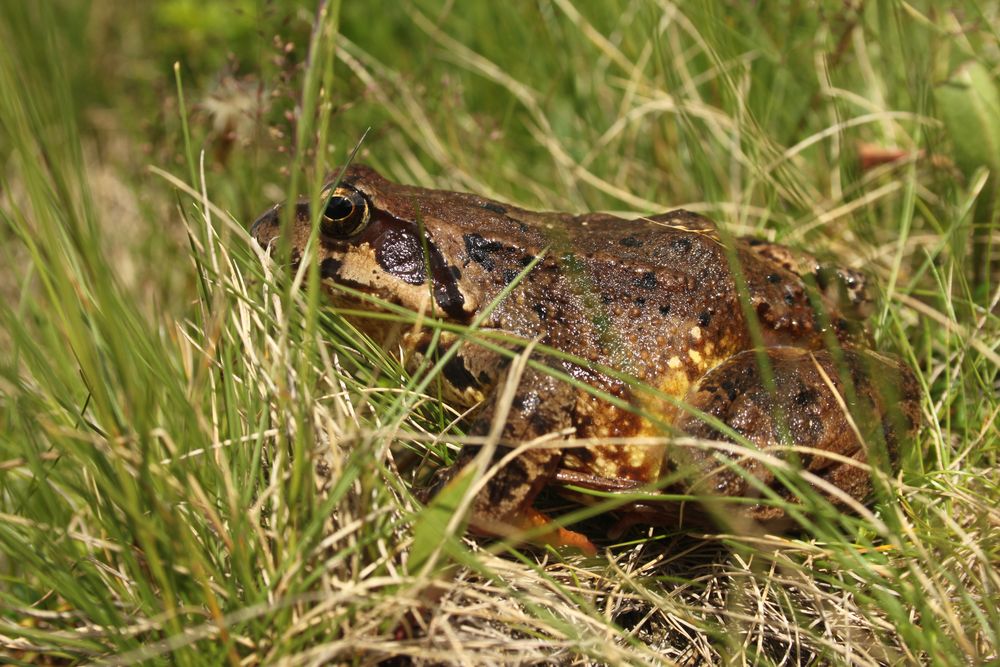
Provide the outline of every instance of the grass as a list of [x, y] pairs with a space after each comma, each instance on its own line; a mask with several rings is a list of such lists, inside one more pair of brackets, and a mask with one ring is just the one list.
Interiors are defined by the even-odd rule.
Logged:
[[[789, 664], [979, 664], [998, 660], [1000, 561], [997, 350], [1000, 345], [996, 264], [977, 277], [972, 264], [998, 237], [989, 215], [990, 176], [955, 153], [963, 143], [935, 96], [962, 63], [976, 59], [997, 79], [997, 4], [971, 0], [943, 9], [920, 3], [680, 3], [555, 0], [511, 7], [484, 3], [388, 3], [375, 14], [363, 3], [330, 4], [321, 18], [308, 5], [215, 2], [203, 13], [181, 0], [137, 5], [96, 1], [5, 5], [0, 25], [0, 228], [4, 233], [0, 315], [0, 655], [16, 664], [273, 664], [371, 663], [395, 655], [430, 663]], [[411, 492], [428, 466], [455, 456], [461, 416], [435, 398], [434, 372], [409, 375], [319, 299], [315, 267], [293, 278], [261, 260], [243, 231], [257, 214], [292, 191], [317, 197], [324, 173], [348, 157], [369, 127], [357, 157], [400, 182], [473, 191], [535, 208], [651, 213], [683, 205], [724, 222], [732, 233], [757, 233], [865, 268], [884, 290], [872, 324], [879, 345], [912, 365], [925, 392], [923, 428], [871, 517], [829, 516], [793, 536], [706, 535], [636, 529], [592, 559], [464, 538], [457, 525], [441, 540], [460, 493], [420, 505]], [[862, 169], [873, 147], [899, 150], [900, 159]], [[588, 522], [597, 538], [608, 523]]]

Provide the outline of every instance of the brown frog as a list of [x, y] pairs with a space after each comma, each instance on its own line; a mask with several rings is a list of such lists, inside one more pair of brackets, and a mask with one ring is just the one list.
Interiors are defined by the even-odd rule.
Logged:
[[[810, 255], [746, 237], [725, 241], [713, 221], [684, 210], [630, 220], [602, 213], [576, 214], [529, 211], [474, 195], [394, 184], [366, 166], [352, 165], [324, 191], [325, 208], [319, 219], [317, 259], [322, 278], [402, 306], [466, 325], [481, 317], [480, 328], [496, 330], [572, 355], [573, 359], [534, 351], [542, 367], [528, 366], [518, 378], [494, 462], [511, 453], [509, 448], [560, 430], [590, 443], [528, 448], [498, 469], [472, 503], [471, 527], [491, 535], [544, 525], [548, 519], [532, 507], [536, 496], [548, 484], [603, 491], [655, 490], [704, 496], [709, 503], [631, 502], [620, 509], [628, 521], [706, 523], [708, 506], [729, 498], [756, 498], [727, 506], [721, 517], [781, 528], [788, 517], [774, 497], [795, 503], [795, 496], [759, 454], [769, 453], [822, 480], [819, 487], [837, 504], [847, 497], [863, 501], [872, 489], [866, 460], [889, 466], [899, 442], [917, 427], [919, 394], [911, 371], [895, 360], [872, 351], [858, 319], [867, 304], [864, 281], [858, 272], [823, 267]], [[479, 345], [463, 344], [441, 371], [449, 400], [462, 405], [482, 404], [471, 431], [486, 434], [499, 405], [509, 358]], [[299, 201], [289, 235], [293, 263], [299, 262], [311, 230], [310, 206]], [[281, 204], [255, 221], [251, 235], [266, 249], [280, 237]], [[425, 357], [433, 339], [427, 330], [410, 330], [397, 341], [413, 361]], [[670, 446], [662, 436], [678, 434], [745, 445], [716, 448]], [[549, 531], [539, 540], [594, 549], [584, 536], [562, 529]], [[619, 444], [633, 436], [661, 436], [657, 444]], [[374, 305], [332, 288], [338, 302]], [[461, 339], [452, 334], [441, 338], [436, 355]], [[453, 469], [461, 469], [476, 453], [466, 450]]]

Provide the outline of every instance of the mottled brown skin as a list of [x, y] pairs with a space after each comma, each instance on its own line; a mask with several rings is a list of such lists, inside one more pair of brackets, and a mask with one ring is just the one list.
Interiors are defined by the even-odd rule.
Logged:
[[[548, 365], [661, 418], [659, 425], [530, 367], [520, 379], [500, 440], [512, 447], [551, 432], [570, 428], [577, 438], [603, 439], [683, 433], [700, 438], [734, 441], [693, 414], [598, 370], [610, 367], [715, 417], [761, 449], [785, 457], [789, 445], [807, 447], [864, 462], [873, 443], [891, 460], [898, 444], [918, 423], [918, 392], [911, 372], [897, 361], [868, 350], [865, 333], [856, 320], [868, 303], [860, 273], [822, 267], [810, 255], [752, 239], [735, 239], [728, 251], [713, 221], [683, 210], [632, 220], [596, 213], [580, 215], [532, 212], [473, 195], [394, 184], [364, 165], [346, 169], [320, 230], [318, 256], [322, 277], [415, 310], [431, 311], [455, 322], [469, 323], [537, 258], [542, 257], [481, 325], [571, 353], [588, 363], [573, 363], [535, 354]], [[760, 495], [733, 466], [738, 466], [784, 497], [792, 497], [768, 467], [750, 458], [688, 447], [600, 445], [531, 450], [499, 471], [473, 503], [472, 525], [484, 533], [545, 523], [531, 503], [545, 485], [569, 483], [600, 490], [632, 490], [671, 476], [666, 491], [714, 494], [720, 497]], [[467, 344], [443, 372], [450, 400], [467, 405], [485, 401], [472, 428], [482, 434], [489, 429], [507, 365], [498, 354]], [[812, 453], [800, 457], [802, 467], [861, 501], [871, 492], [869, 475], [860, 467]], [[780, 525], [785, 517], [781, 509], [764, 502], [729, 506], [729, 516]], [[296, 263], [312, 229], [308, 204], [300, 201], [289, 237]], [[251, 233], [265, 249], [279, 237], [280, 205], [257, 220]], [[676, 504], [633, 505], [632, 513], [644, 521], [675, 521], [685, 512]], [[424, 332], [408, 332], [400, 341], [414, 360], [423, 357], [431, 338]], [[549, 539], [592, 549], [586, 538], [564, 530]], [[737, 263], [748, 301], [742, 305], [731, 263]], [[862, 445], [841, 404], [861, 419]], [[762, 347], [755, 348], [748, 316], [756, 319]], [[767, 359], [774, 385], [761, 370], [760, 359]], [[475, 452], [467, 452], [455, 468], [471, 460]], [[687, 521], [701, 513], [691, 507]]]

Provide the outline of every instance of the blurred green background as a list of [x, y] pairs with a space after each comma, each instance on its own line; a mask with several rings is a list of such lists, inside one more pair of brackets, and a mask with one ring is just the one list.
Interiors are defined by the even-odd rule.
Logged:
[[[362, 149], [368, 160], [391, 166], [414, 156], [429, 174], [470, 173], [519, 197], [542, 199], [541, 191], [577, 207], [620, 208], [629, 203], [582, 182], [556, 182], [551, 174], [566, 171], [565, 159], [636, 195], [662, 203], [730, 200], [735, 187], [758, 203], [776, 202], [791, 215], [802, 215], [831, 194], [831, 181], [856, 179], [851, 142], [861, 138], [911, 150], [939, 137], [936, 124], [927, 122], [934, 86], [966, 59], [990, 54], [978, 42], [994, 39], [989, 17], [926, 8], [926, 14], [889, 3], [788, 3], [526, 2], [508, 4], [436, 2], [343, 3], [340, 15], [344, 60], [336, 64], [331, 164], [343, 160], [368, 126], [373, 130]], [[24, 30], [54, 38], [72, 88], [74, 107], [88, 134], [107, 141], [108, 133], [129, 141], [137, 164], [177, 165], [182, 159], [173, 65], [179, 62], [193, 116], [195, 146], [209, 149], [208, 169], [219, 185], [247, 181], [250, 170], [263, 182], [276, 182], [283, 166], [279, 149], [292, 150], [288, 111], [294, 110], [315, 13], [313, 3], [173, 0], [131, 4], [95, 0], [60, 3], [59, 10], [27, 9]], [[755, 160], [776, 160], [784, 150], [834, 124], [865, 115], [897, 113], [846, 128], [806, 149], [790, 174], [752, 173]], [[237, 214], [251, 215], [268, 200], [253, 190], [233, 193]], [[741, 152], [741, 173], [733, 174], [734, 148]], [[962, 20], [962, 39], [948, 37]]]

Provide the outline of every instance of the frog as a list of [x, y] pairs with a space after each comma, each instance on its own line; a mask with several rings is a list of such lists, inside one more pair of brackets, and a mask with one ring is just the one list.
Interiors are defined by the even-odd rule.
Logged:
[[[437, 358], [445, 400], [469, 411], [468, 433], [495, 436], [490, 473], [471, 501], [468, 522], [474, 533], [508, 537], [531, 531], [534, 543], [596, 551], [589, 537], [555, 523], [535, 505], [541, 491], [551, 488], [580, 503], [624, 493], [616, 510], [624, 528], [635, 523], [680, 526], [737, 525], [778, 532], [795, 522], [788, 509], [800, 502], [788, 477], [810, 482], [839, 509], [868, 501], [873, 491], [871, 467], [892, 471], [901, 445], [920, 425], [920, 395], [913, 371], [897, 358], [876, 350], [864, 319], [871, 307], [870, 285], [862, 272], [819, 261], [813, 254], [752, 236], [733, 237], [708, 217], [683, 209], [629, 218], [601, 212], [572, 213], [535, 211], [472, 194], [394, 183], [366, 165], [350, 164], [324, 187], [317, 217], [306, 200], [276, 204], [252, 223], [251, 236], [264, 250], [277, 247], [283, 235], [292, 267], [306, 260], [315, 217], [318, 221], [314, 260], [334, 306], [375, 311], [389, 304], [455, 324], [504, 335], [506, 343], [489, 346], [470, 342], [468, 335], [414, 325], [387, 338], [385, 322], [354, 316], [359, 329], [401, 353], [410, 368]], [[477, 461], [479, 447], [466, 446], [453, 465], [439, 474], [435, 488], [445, 488]], [[723, 443], [716, 447], [684, 446], [680, 443]], [[519, 355], [529, 355], [524, 363], [510, 363]]]

